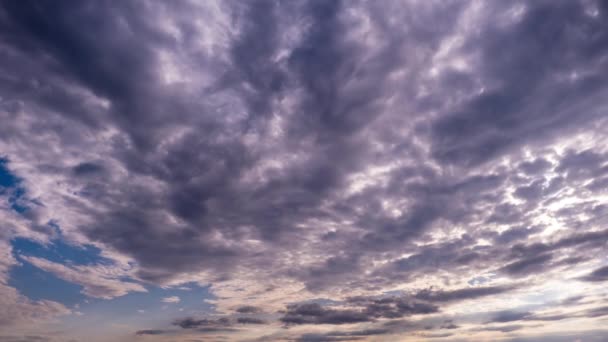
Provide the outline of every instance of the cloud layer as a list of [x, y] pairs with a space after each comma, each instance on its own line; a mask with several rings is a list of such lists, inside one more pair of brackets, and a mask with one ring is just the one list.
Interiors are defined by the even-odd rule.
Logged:
[[[210, 287], [215, 311], [166, 318], [164, 326], [134, 327], [127, 338], [208, 338], [320, 341], [372, 340], [379, 336], [465, 340], [516, 336], [540, 338], [568, 330], [596, 334], [606, 316], [608, 189], [608, 81], [608, 8], [603, 1], [293, 1], [199, 1], [195, 2], [10, 1], [0, 4], [0, 155], [3, 160], [0, 187], [0, 241], [10, 251], [0, 256], [0, 287], [6, 304], [16, 321], [26, 320], [34, 310], [56, 317], [70, 313], [61, 303], [28, 300], [7, 284], [9, 270], [23, 262], [80, 286], [87, 297], [110, 300], [156, 287], [174, 288], [191, 283]], [[17, 236], [48, 245], [59, 238], [74, 246], [95, 246], [108, 262], [87, 264], [61, 263], [8, 248]], [[178, 308], [183, 297], [166, 295], [157, 301]], [[17, 324], [1, 317], [1, 325]]]

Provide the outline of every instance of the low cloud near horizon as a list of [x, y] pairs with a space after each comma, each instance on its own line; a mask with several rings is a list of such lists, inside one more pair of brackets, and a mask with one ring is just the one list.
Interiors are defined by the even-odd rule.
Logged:
[[525, 1], [337, 1], [323, 0], [187, 1], [22, 1], [0, 3], [0, 341], [497, 341], [606, 341], [608, 334], [608, 78], [608, 2], [591, 0]]

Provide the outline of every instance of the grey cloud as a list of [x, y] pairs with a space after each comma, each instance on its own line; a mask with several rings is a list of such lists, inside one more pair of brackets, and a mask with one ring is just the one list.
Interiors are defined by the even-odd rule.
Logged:
[[[123, 276], [153, 286], [195, 278], [219, 292], [224, 281], [245, 275], [260, 283], [286, 280], [302, 284], [304, 297], [313, 292], [322, 297], [339, 294], [342, 307], [300, 303], [289, 306], [278, 320], [286, 324], [348, 324], [436, 313], [451, 303], [501, 295], [520, 287], [511, 278], [506, 285], [444, 290], [430, 289], [406, 294], [342, 300], [353, 292], [376, 293], [421, 281], [459, 284], [497, 270], [512, 278], [534, 274], [538, 286], [552, 271], [596, 260], [608, 240], [608, 230], [602, 230], [606, 209], [596, 196], [606, 189], [608, 155], [600, 138], [605, 136], [606, 60], [608, 42], [607, 7], [602, 1], [591, 15], [588, 3], [576, 1], [499, 2], [478, 4], [461, 1], [311, 1], [293, 2], [264, 0], [249, 2], [188, 3], [19, 1], [0, 4], [0, 148], [18, 173], [27, 195], [20, 199], [2, 194], [1, 216], [12, 212], [10, 235], [46, 231], [48, 219], [54, 221], [65, 236], [94, 245], [127, 261], [133, 272]], [[224, 298], [235, 315], [222, 319], [186, 317], [172, 323], [188, 331], [226, 332], [265, 322], [254, 315], [266, 311], [262, 304], [238, 306], [234, 297]], [[143, 289], [115, 276], [100, 283], [94, 271], [37, 261], [39, 265], [64, 279], [85, 286], [87, 295], [108, 298]], [[548, 217], [567, 228], [546, 239], [537, 217]], [[338, 335], [306, 335], [301, 338], [352, 340], [366, 336], [360, 328]], [[506, 312], [499, 322], [552, 318]], [[601, 267], [580, 280], [603, 282], [606, 271]], [[10, 204], [27, 201], [33, 209], [14, 214]], [[579, 146], [577, 134], [583, 132], [585, 143]], [[304, 299], [282, 298], [284, 304]]]
[[5, 342], [47, 342], [52, 341], [52, 337], [35, 335], [27, 335], [23, 336], [0, 336], [0, 341]]
[[497, 331], [505, 333], [521, 330], [527, 327], [528, 326], [516, 324], [511, 324], [513, 325], [505, 325], [493, 327], [486, 327], [480, 328], [477, 330], [486, 331]]
[[516, 317], [512, 320], [539, 321], [544, 322], [559, 321], [567, 319], [576, 318], [584, 318], [586, 317], [591, 318], [602, 317], [608, 315], [608, 306], [599, 306], [590, 309], [582, 310], [577, 311], [568, 313], [544, 314], [540, 314], [528, 313], [528, 314], [518, 318]]
[[238, 329], [234, 328], [234, 325], [262, 325], [267, 324], [267, 321], [254, 317], [221, 317], [216, 319], [206, 318], [185, 317], [176, 319], [172, 323], [172, 325], [177, 326], [183, 329], [194, 329], [199, 332], [225, 332], [238, 331]]
[[366, 336], [381, 335], [389, 333], [389, 330], [385, 329], [367, 329], [365, 330], [360, 330], [345, 332], [332, 332], [326, 334], [329, 336]]
[[608, 306], [603, 306], [591, 309], [590, 309], [583, 313], [583, 316], [588, 317], [593, 317], [591, 318], [599, 317], [608, 316]]
[[365, 309], [367, 313], [375, 317], [397, 318], [417, 314], [427, 314], [434, 313], [439, 311], [439, 307], [433, 304], [423, 302], [419, 302], [405, 298], [397, 298], [393, 297], [391, 298], [381, 298], [367, 303]]
[[237, 318], [236, 322], [240, 324], [254, 324], [259, 325], [266, 324], [268, 323], [264, 320], [256, 318], [250, 317], [240, 317], [238, 318]]
[[254, 313], [258, 313], [262, 311], [259, 307], [247, 305], [248, 306], [242, 306], [237, 308], [235, 311], [239, 313], [245, 313], [243, 314]]
[[559, 248], [566, 247], [570, 247], [582, 244], [589, 244], [593, 245], [598, 244], [600, 245], [604, 243], [608, 240], [608, 230], [600, 230], [602, 231], [597, 231], [581, 233], [576, 233], [559, 240], [552, 246]]
[[[440, 308], [437, 304], [444, 304], [500, 294], [511, 291], [516, 287], [510, 286], [496, 286], [492, 287], [467, 288], [448, 291], [436, 290], [423, 290], [410, 295], [405, 295], [400, 297], [390, 296], [370, 297], [366, 296], [352, 297], [345, 300], [348, 305], [346, 309], [337, 309], [325, 307], [317, 303], [292, 304], [288, 307], [281, 321], [287, 324], [342, 324], [371, 321], [381, 318], [389, 318], [394, 319], [419, 314], [423, 315], [439, 312]], [[447, 324], [444, 328], [456, 328]]]
[[[602, 82], [592, 73], [573, 82], [555, 83], [552, 77], [557, 73], [575, 70], [584, 66], [600, 64], [608, 39], [603, 20], [598, 21], [586, 14], [584, 5], [579, 2], [562, 2], [548, 6], [541, 2], [527, 5], [520, 22], [510, 27], [502, 27], [489, 23], [486, 28], [492, 38], [481, 42], [480, 51], [483, 55], [482, 74], [489, 81], [502, 77], [499, 87], [474, 97], [458, 110], [438, 120], [433, 124], [432, 133], [435, 138], [433, 148], [435, 157], [440, 161], [468, 166], [478, 165], [525, 142], [537, 142], [584, 125], [598, 118], [599, 113], [585, 105], [586, 100], [597, 104], [597, 97], [602, 91]], [[562, 108], [567, 100], [572, 104], [571, 108], [580, 107], [576, 115]], [[581, 24], [587, 38], [583, 38], [576, 33]], [[510, 54], [501, 54], [504, 49], [510, 50]], [[565, 50], [573, 52], [569, 54], [560, 53]], [[605, 17], [604, 10], [599, 12]]]
[[552, 254], [543, 254], [536, 256], [516, 261], [505, 266], [501, 268], [501, 271], [505, 272], [511, 275], [525, 275], [537, 271], [544, 269], [544, 265], [552, 259]]
[[375, 317], [368, 315], [364, 312], [356, 310], [348, 310], [328, 309], [323, 307], [317, 303], [312, 303], [310, 304], [295, 304], [288, 307], [286, 313], [280, 320], [286, 324], [347, 324], [370, 321]]
[[[56, 112], [66, 120], [78, 120], [83, 127], [111, 127], [124, 134], [115, 137], [106, 157], [119, 163], [129, 174], [154, 179], [163, 191], [130, 183], [88, 184], [82, 192], [106, 210], [101, 217], [85, 211], [95, 224], [82, 229], [92, 241], [105, 244], [138, 261], [140, 279], [162, 283], [181, 273], [212, 270], [218, 279], [227, 276], [230, 268], [244, 260], [259, 264], [277, 262], [253, 249], [233, 247], [246, 239], [261, 239], [268, 249], [296, 244], [294, 225], [310, 217], [350, 217], [363, 200], [349, 198], [342, 207], [322, 207], [321, 203], [332, 202], [336, 193], [343, 191], [347, 177], [373, 161], [391, 160], [398, 150], [375, 151], [358, 135], [367, 128], [383, 143], [395, 138], [400, 149], [413, 155], [420, 154], [405, 137], [391, 133], [392, 118], [383, 119], [383, 102], [393, 93], [403, 90], [406, 99], [416, 92], [407, 85], [393, 90], [389, 75], [409, 59], [405, 47], [423, 42], [431, 47], [438, 45], [457, 21], [465, 5], [456, 2], [423, 11], [418, 18], [406, 17], [412, 36], [403, 36], [381, 18], [386, 8], [379, 4], [357, 9], [369, 12], [375, 29], [386, 30], [388, 42], [370, 50], [354, 40], [342, 39], [351, 28], [343, 15], [348, 4], [315, 2], [298, 4], [263, 1], [253, 4], [226, 3], [221, 10], [239, 14], [236, 25], [243, 33], [226, 50], [228, 60], [214, 60], [212, 56], [200, 56], [200, 67], [216, 66], [223, 71], [203, 91], [210, 91], [209, 96], [234, 99], [234, 108], [246, 113], [229, 124], [213, 114], [218, 108], [190, 100], [171, 88], [163, 86], [154, 70], [159, 62], [153, 50], [181, 48], [186, 59], [193, 57], [187, 4], [182, 4], [173, 10], [182, 39], [174, 38], [134, 14], [154, 10], [140, 8], [139, 4], [117, 4], [114, 10], [97, 3], [66, 6], [5, 5], [3, 11], [10, 20], [3, 23], [15, 39], [7, 40], [14, 52], [30, 56], [25, 60], [37, 67], [39, 78], [52, 86], [60, 79], [88, 90], [110, 103], [104, 116], [64, 93], [62, 103], [55, 103]], [[505, 181], [505, 175], [447, 176], [423, 164], [395, 169], [389, 189], [371, 189], [360, 196], [368, 202], [371, 195], [417, 200], [398, 218], [369, 212], [353, 216], [357, 224], [367, 232], [360, 238], [351, 237], [359, 247], [345, 255], [328, 255], [327, 264], [290, 273], [315, 291], [352, 280], [364, 265], [366, 254], [393, 250], [403, 242], [418, 238], [440, 218], [461, 223], [480, 213], [476, 206], [502, 196], [497, 190]], [[430, 142], [437, 160], [467, 164], [476, 151], [462, 136], [491, 151], [480, 151], [477, 158], [486, 159], [531, 137], [517, 113], [529, 105], [509, 103], [508, 99], [520, 97], [517, 77], [533, 80], [529, 86], [541, 92], [546, 86], [546, 75], [559, 66], [559, 60], [531, 76], [526, 73], [509, 74], [501, 93], [487, 93], [464, 103], [463, 111], [438, 116], [430, 125]], [[505, 29], [483, 22], [499, 40], [511, 45], [520, 34], [526, 36], [525, 47], [531, 47], [541, 33], [533, 30], [535, 18], [539, 18], [556, 32], [557, 42], [566, 49], [573, 42], [569, 32], [539, 13], [552, 18], [568, 18], [566, 27], [579, 21], [587, 23], [589, 32], [599, 30], [599, 23], [589, 23], [578, 5], [561, 5], [549, 10], [540, 4], [528, 8], [520, 24]], [[239, 139], [246, 134], [267, 134], [274, 103], [293, 92], [300, 94], [293, 97], [295, 105], [283, 129], [288, 143], [278, 146], [263, 143], [252, 147]], [[535, 63], [530, 52], [519, 51], [509, 58], [494, 58], [493, 38], [481, 43], [483, 78], [499, 78], [507, 67]], [[250, 169], [255, 169], [270, 155], [297, 151], [304, 162], [288, 163], [267, 180], [245, 185], [241, 180]], [[311, 23], [289, 49], [284, 50], [283, 24], [290, 21]], [[112, 170], [103, 163], [85, 161], [72, 166], [72, 173], [83, 176]], [[529, 176], [550, 168], [546, 159], [539, 158], [518, 165]], [[512, 222], [523, 217], [519, 208], [500, 213], [501, 207], [495, 207], [494, 221]], [[44, 99], [31, 95], [33, 85], [22, 84], [18, 94], [23, 101], [49, 106]], [[535, 181], [516, 190], [521, 197], [538, 198], [541, 185]], [[536, 127], [557, 127], [571, 116], [556, 114], [555, 122], [534, 116]], [[184, 126], [194, 127], [206, 134], [187, 133], [163, 143], [171, 130]], [[77, 29], [79, 24], [104, 18], [95, 36]], [[484, 128], [495, 129], [497, 124], [506, 129], [504, 138], [476, 134]], [[455, 257], [464, 264], [473, 262], [478, 254], [471, 252]], [[219, 232], [234, 245], [213, 243], [211, 237]], [[122, 35], [123, 26], [111, 23], [127, 21], [134, 36]], [[595, 167], [601, 155], [589, 153], [587, 164]], [[452, 80], [470, 84], [469, 75], [452, 75]], [[557, 170], [565, 173], [573, 162], [566, 158]], [[174, 215], [183, 223], [177, 226], [161, 217]], [[51, 66], [39, 56], [51, 54], [57, 66]], [[445, 23], [430, 30], [423, 22], [431, 21]], [[439, 105], [440, 100], [427, 98], [425, 106]], [[502, 112], [490, 116], [497, 104], [504, 104]], [[583, 41], [581, 46], [590, 49], [598, 42]], [[287, 54], [284, 59], [272, 60], [282, 50]], [[399, 182], [419, 175], [417, 182]], [[411, 268], [406, 261], [401, 261], [403, 271]], [[459, 122], [472, 123], [459, 131]], [[447, 255], [428, 268], [452, 257]], [[413, 64], [425, 62], [409, 57]], [[60, 86], [52, 90], [61, 95]], [[424, 133], [423, 124], [416, 133]], [[52, 70], [62, 71], [63, 78]]]
[[472, 242], [471, 236], [463, 236], [462, 238], [435, 245], [428, 246], [424, 248], [418, 249], [416, 254], [403, 258], [397, 260], [390, 265], [388, 272], [403, 272], [412, 275], [422, 272], [441, 267], [449, 267], [461, 265], [465, 265], [469, 262], [473, 261], [479, 256], [475, 251], [466, 249]]
[[352, 341], [361, 340], [363, 337], [351, 336], [328, 336], [323, 334], [319, 334], [309, 333], [310, 334], [305, 334], [297, 338], [295, 341], [300, 342], [331, 342], [348, 341]]
[[520, 169], [525, 173], [529, 175], [537, 174], [546, 170], [550, 168], [552, 165], [550, 162], [543, 158], [537, 158], [536, 160], [523, 162], [519, 164], [519, 169]]
[[559, 321], [572, 318], [580, 317], [584, 317], [594, 310], [588, 310], [583, 312], [561, 313], [549, 313], [541, 314], [528, 311], [513, 311], [509, 310], [496, 313], [486, 324], [491, 323], [504, 323], [520, 321], [541, 322], [546, 322]]
[[501, 323], [517, 321], [523, 320], [529, 317], [533, 314], [529, 312], [508, 311], [504, 311], [495, 315], [490, 321], [495, 323], [497, 322]]
[[581, 296], [575, 296], [569, 297], [565, 299], [560, 303], [563, 305], [573, 305], [577, 304], [582, 301], [586, 297], [583, 295], [579, 295]]
[[104, 170], [103, 166], [94, 163], [88, 162], [84, 162], [77, 165], [72, 168], [72, 172], [77, 176], [84, 176], [97, 174], [103, 172]]
[[509, 203], [501, 203], [494, 207], [491, 215], [487, 218], [488, 223], [492, 223], [507, 224], [520, 220], [525, 214], [519, 207]]
[[608, 171], [608, 167], [602, 167], [602, 165], [606, 159], [605, 155], [590, 150], [586, 150], [581, 152], [569, 151], [561, 161], [557, 169], [559, 171], [564, 173], [568, 179], [579, 180], [583, 180], [600, 176], [606, 174]]
[[289, 324], [348, 324], [352, 323], [373, 321], [379, 318], [398, 318], [418, 314], [428, 314], [438, 312], [438, 307], [432, 304], [403, 298], [388, 297], [379, 299], [363, 298], [353, 298], [349, 300], [351, 307], [346, 309], [336, 309], [324, 307], [317, 303], [303, 304], [293, 304], [287, 307], [287, 310], [284, 315], [280, 320], [284, 323]]
[[593, 192], [598, 192], [603, 191], [608, 188], [608, 177], [604, 177], [602, 178], [596, 179], [592, 181], [588, 186], [587, 184], [587, 189], [588, 189]]
[[529, 228], [523, 227], [515, 227], [508, 230], [502, 232], [493, 239], [498, 243], [509, 243], [527, 238], [528, 236], [532, 235], [541, 231], [541, 229], [534, 227]]
[[422, 334], [421, 336], [432, 339], [435, 338], [441, 339], [449, 337], [455, 335], [451, 333], [431, 333], [429, 334]]
[[140, 330], [135, 333], [137, 335], [162, 335], [168, 332], [164, 330]]
[[515, 196], [523, 199], [530, 200], [536, 200], [542, 197], [544, 188], [542, 181], [536, 181], [528, 185], [517, 188], [515, 192]]
[[474, 299], [482, 297], [496, 295], [512, 291], [518, 287], [515, 285], [510, 285], [508, 286], [499, 286], [477, 287], [466, 288], [449, 291], [442, 291], [424, 290], [416, 293], [413, 297], [423, 300], [435, 302], [443, 302], [460, 301]]
[[547, 322], [554, 321], [558, 321], [570, 318], [574, 317], [573, 316], [568, 314], [556, 314], [552, 315], [536, 315], [532, 317], [531, 317], [527, 320], [538, 321], [543, 321]]
[[606, 266], [597, 269], [593, 271], [588, 275], [584, 277], [582, 277], [583, 280], [593, 282], [597, 282], [604, 281], [608, 280], [608, 266]]
[[213, 334], [214, 333], [228, 333], [237, 332], [240, 330], [239, 329], [227, 327], [215, 326], [207, 326], [203, 327], [200, 327], [195, 330], [196, 332]]
[[183, 318], [177, 319], [172, 322], [172, 325], [178, 326], [184, 329], [192, 329], [202, 327], [220, 327], [230, 325], [230, 321], [228, 318], [210, 319], [198, 319], [190, 317]]
[[586, 259], [585, 255], [571, 255], [567, 258], [551, 263], [554, 254], [563, 249], [581, 246], [585, 246], [588, 250], [602, 247], [608, 239], [608, 231], [604, 230], [594, 231], [568, 234], [551, 242], [545, 243], [533, 243], [529, 244], [517, 243], [512, 246], [508, 258], [514, 261], [502, 267], [502, 271], [512, 275], [525, 275], [531, 272], [547, 269], [566, 264], [575, 264]]
[[456, 329], [461, 328], [451, 320], [446, 320], [437, 328], [442, 329], [446, 329], [450, 330], [452, 329]]
[[371, 336], [382, 335], [390, 333], [390, 331], [386, 329], [368, 329], [364, 330], [360, 330], [350, 331], [345, 332], [339, 331], [331, 332], [323, 334], [312, 334], [314, 333], [305, 334], [297, 338], [296, 341], [306, 342], [339, 341], [351, 341], [364, 339], [366, 337]]

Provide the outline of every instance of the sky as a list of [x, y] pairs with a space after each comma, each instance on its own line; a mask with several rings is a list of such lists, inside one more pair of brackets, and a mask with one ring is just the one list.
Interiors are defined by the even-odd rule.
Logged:
[[392, 341], [426, 341], [600, 342], [608, 340], [608, 15], [608, 1], [544, 0], [529, 1], [401, 0], [221, 0], [187, 1], [22, 0], [0, 2], [0, 342]]

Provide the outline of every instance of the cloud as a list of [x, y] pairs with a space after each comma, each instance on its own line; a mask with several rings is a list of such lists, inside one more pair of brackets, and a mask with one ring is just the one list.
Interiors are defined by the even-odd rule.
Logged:
[[[502, 323], [520, 321], [528, 321], [545, 322], [560, 321], [568, 319], [591, 317], [602, 317], [608, 315], [608, 308], [604, 306], [598, 306], [590, 308], [582, 309], [575, 310], [577, 311], [550, 313], [536, 313], [528, 311], [515, 311], [509, 310], [496, 313], [487, 323]], [[571, 305], [570, 303], [566, 303]]]
[[215, 320], [213, 319], [196, 319], [192, 317], [183, 318], [174, 320], [172, 324], [181, 328], [186, 329], [190, 329], [202, 327], [218, 327], [230, 325], [230, 320], [227, 318], [220, 318]]
[[42, 321], [49, 321], [70, 314], [71, 310], [62, 304], [55, 301], [47, 300], [41, 300], [33, 301], [22, 295], [14, 288], [0, 284], [0, 292], [1, 296], [0, 303], [3, 308], [0, 318], [0, 326], [9, 327], [18, 324], [36, 324]]
[[363, 311], [351, 310], [341, 310], [324, 308], [317, 303], [312, 303], [310, 304], [295, 304], [288, 307], [284, 316], [280, 319], [282, 323], [289, 324], [349, 324], [353, 323], [366, 322], [374, 319], [374, 316]]
[[497, 331], [505, 333], [507, 333], [524, 329], [527, 326], [523, 325], [516, 324], [513, 324], [509, 325], [504, 325], [500, 326], [490, 327], [479, 328], [479, 330], [484, 331]]
[[[581, 277], [577, 270], [597, 267], [608, 240], [605, 199], [608, 155], [606, 137], [608, 26], [608, 9], [602, 1], [539, 2], [397, 1], [256, 1], [219, 1], [166, 3], [84, 1], [76, 3], [25, 1], [1, 3], [0, 13], [0, 149], [0, 241], [5, 244], [17, 237], [42, 241], [57, 239], [98, 247], [108, 264], [83, 265], [9, 252], [0, 253], [0, 288], [10, 309], [5, 321], [55, 317], [70, 312], [60, 303], [25, 298], [9, 285], [9, 272], [19, 259], [81, 287], [87, 297], [111, 299], [157, 287], [178, 287], [190, 283], [207, 286], [213, 298], [213, 313], [193, 311], [191, 317], [172, 319], [175, 334], [213, 333], [226, 338], [272, 336], [306, 340], [357, 340], [372, 336], [415, 332], [422, 339], [445, 336], [469, 339], [459, 328], [425, 333], [423, 326], [386, 328], [383, 321], [416, 318], [437, 329], [460, 326], [477, 335], [513, 331], [526, 335], [539, 329], [479, 322], [543, 321], [548, 332], [563, 317], [579, 317], [590, 329], [603, 309], [563, 303], [553, 314], [522, 309], [533, 300], [558, 301], [551, 289], [562, 288], [565, 295], [595, 299], [607, 271], [603, 266]], [[475, 311], [465, 322], [447, 323], [453, 312]], [[476, 279], [484, 279], [484, 287], [462, 287]], [[161, 326], [135, 334], [148, 335], [166, 330]], [[165, 303], [186, 301], [174, 296], [160, 299]], [[310, 302], [319, 298], [333, 298], [333, 302]], [[585, 290], [570, 284], [585, 281]]]
[[444, 304], [448, 302], [460, 301], [504, 293], [513, 290], [513, 287], [496, 287], [469, 288], [446, 291], [423, 290], [409, 296], [395, 297], [397, 296], [371, 297], [362, 296], [347, 298], [348, 308], [343, 309], [326, 308], [318, 303], [306, 303], [289, 305], [284, 315], [280, 320], [287, 324], [344, 324], [375, 321], [380, 318], [389, 318], [394, 319], [414, 315], [421, 315], [437, 313], [441, 308], [434, 303]]
[[136, 332], [136, 335], [162, 335], [166, 333], [166, 331], [162, 330], [140, 330]]
[[130, 292], [148, 292], [143, 286], [137, 283], [121, 281], [122, 272], [114, 270], [109, 270], [103, 266], [68, 266], [46, 260], [38, 257], [22, 256], [24, 260], [41, 269], [51, 273], [64, 280], [83, 286], [82, 293], [91, 297], [109, 299], [126, 295]]
[[346, 341], [355, 341], [363, 338], [359, 336], [329, 336], [325, 334], [317, 334], [311, 333], [309, 334], [305, 334], [297, 338], [295, 341], [300, 342], [325, 342]]
[[260, 308], [254, 306], [246, 305], [247, 306], [242, 306], [237, 308], [235, 311], [239, 313], [247, 314], [254, 313], [258, 313], [262, 311]]
[[585, 317], [600, 317], [607, 316], [608, 314], [608, 306], [602, 306], [590, 309], [583, 313], [584, 318]]
[[177, 296], [172, 296], [163, 298], [162, 299], [161, 301], [165, 303], [178, 303], [180, 302], [180, 298]]
[[0, 341], [5, 342], [43, 342], [52, 341], [52, 337], [42, 336], [36, 335], [14, 336], [4, 336], [0, 335]]
[[[593, 49], [597, 41], [578, 38], [567, 29], [583, 22], [593, 23], [589, 30], [601, 29], [602, 25], [585, 15], [582, 3], [572, 3], [556, 6], [544, 6], [539, 4], [526, 7], [525, 13], [512, 29], [504, 29], [497, 25], [489, 25], [488, 37], [494, 37], [478, 45], [484, 61], [480, 67], [482, 77], [506, 77], [501, 84], [464, 102], [463, 106], [434, 123], [433, 130], [437, 142], [433, 147], [435, 157], [443, 161], [465, 165], [476, 165], [523, 143], [533, 143], [567, 131], [569, 127], [579, 127], [585, 124], [569, 115], [569, 111], [579, 106], [592, 121], [597, 112], [586, 108], [590, 103], [597, 103], [594, 95], [603, 90], [592, 76], [579, 78], [572, 82], [551, 82], [551, 75], [573, 68], [582, 60], [595, 64], [599, 62], [600, 50]], [[562, 106], [562, 102], [549, 100], [558, 98], [559, 94], [577, 90], [577, 100], [568, 107]], [[569, 50], [576, 47], [570, 59], [562, 54], [550, 63], [544, 63], [545, 59], [561, 48]], [[498, 56], [497, 46], [509, 46], [514, 48], [514, 53], [508, 56]], [[528, 112], [532, 104], [538, 108], [535, 115], [523, 117], [521, 113]], [[543, 38], [550, 32], [558, 43], [549, 46], [549, 40]], [[564, 19], [564, 25], [556, 26], [553, 20], [559, 18]], [[519, 71], [507, 73], [506, 69]], [[522, 96], [526, 91], [531, 97]], [[539, 98], [541, 93], [546, 99]], [[547, 86], [553, 84], [553, 89]]]
[[481, 297], [497, 295], [515, 290], [518, 287], [515, 285], [501, 286], [473, 287], [450, 290], [423, 290], [416, 293], [414, 297], [418, 299], [434, 302], [443, 302], [460, 301], [480, 298]]
[[544, 264], [552, 259], [552, 255], [548, 254], [544, 254], [516, 261], [505, 266], [501, 270], [507, 273], [512, 275], [527, 274], [533, 272], [538, 271], [543, 269]]
[[250, 317], [240, 317], [235, 321], [239, 324], [253, 324], [258, 325], [267, 324], [267, 322], [261, 319]]
[[531, 313], [529, 312], [507, 311], [503, 311], [505, 312], [501, 312], [494, 316], [490, 322], [497, 322], [502, 323], [522, 320], [531, 316]]
[[[7, 331], [12, 327], [24, 324], [36, 324], [40, 322], [48, 322], [63, 316], [69, 315], [73, 312], [61, 303], [55, 301], [42, 299], [38, 300], [32, 300], [26, 297], [15, 288], [8, 285], [9, 269], [18, 263], [11, 253], [13, 248], [5, 241], [0, 240], [0, 273], [0, 305], [3, 309], [0, 313], [0, 326]], [[8, 341], [11, 337], [6, 337]]]
[[606, 266], [597, 269], [593, 271], [588, 275], [584, 277], [580, 278], [583, 280], [593, 282], [597, 282], [604, 281], [608, 280], [608, 266]]

